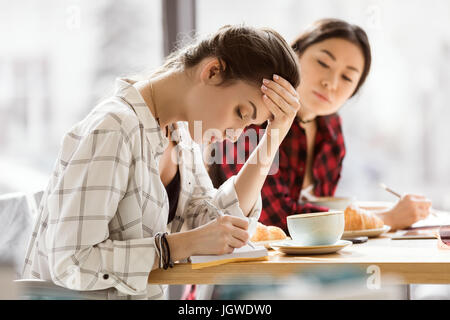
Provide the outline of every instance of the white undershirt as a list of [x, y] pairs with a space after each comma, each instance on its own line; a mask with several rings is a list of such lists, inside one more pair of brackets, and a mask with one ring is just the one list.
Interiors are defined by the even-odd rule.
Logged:
[[302, 188], [302, 189], [299, 196], [298, 201], [299, 204], [302, 204], [308, 201], [309, 200], [314, 199], [315, 197], [313, 193], [314, 186], [315, 185], [311, 184], [306, 187]]

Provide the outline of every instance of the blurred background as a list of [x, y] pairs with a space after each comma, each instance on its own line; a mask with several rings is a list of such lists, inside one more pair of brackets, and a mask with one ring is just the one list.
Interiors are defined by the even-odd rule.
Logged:
[[34, 192], [44, 189], [57, 156], [62, 135], [86, 115], [104, 97], [112, 92], [115, 78], [154, 68], [162, 63], [165, 55], [173, 48], [174, 43], [194, 34], [212, 33], [224, 24], [244, 23], [248, 25], [273, 27], [290, 42], [311, 23], [320, 18], [335, 17], [360, 25], [368, 34], [373, 50], [373, 67], [366, 84], [360, 93], [346, 104], [340, 112], [343, 119], [347, 153], [337, 195], [353, 196], [360, 200], [396, 201], [394, 197], [379, 188], [378, 183], [382, 182], [402, 193], [410, 192], [423, 194], [430, 198], [437, 209], [450, 210], [450, 153], [448, 139], [450, 135], [450, 23], [450, 2], [446, 0], [314, 0], [248, 0], [244, 1], [192, 0], [130, 0], [108, 1], [68, 0], [12, 1], [0, 0], [0, 159], [0, 194], [14, 192]]

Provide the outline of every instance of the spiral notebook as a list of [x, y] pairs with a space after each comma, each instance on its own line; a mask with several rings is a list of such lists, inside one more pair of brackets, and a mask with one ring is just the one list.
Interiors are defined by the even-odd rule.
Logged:
[[191, 256], [190, 260], [192, 264], [192, 269], [199, 269], [228, 263], [233, 262], [245, 261], [249, 261], [268, 260], [268, 250], [263, 246], [256, 246], [252, 247], [248, 244], [240, 248], [236, 248], [231, 254], [217, 255], [199, 255]]

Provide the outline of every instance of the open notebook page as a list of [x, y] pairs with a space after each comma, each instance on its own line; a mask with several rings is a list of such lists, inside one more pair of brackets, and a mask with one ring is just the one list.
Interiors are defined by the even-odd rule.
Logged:
[[240, 248], [236, 248], [231, 254], [217, 255], [199, 255], [191, 256], [190, 258], [192, 265], [192, 269], [199, 269], [203, 268], [227, 263], [232, 262], [245, 261], [264, 260], [268, 260], [268, 252], [266, 248], [262, 246], [256, 246], [253, 248], [247, 244]]
[[449, 212], [439, 211], [435, 211], [436, 215], [436, 216], [430, 214], [426, 219], [419, 221], [415, 223], [410, 227], [415, 228], [416, 228], [432, 226], [443, 226], [450, 225], [450, 214]]

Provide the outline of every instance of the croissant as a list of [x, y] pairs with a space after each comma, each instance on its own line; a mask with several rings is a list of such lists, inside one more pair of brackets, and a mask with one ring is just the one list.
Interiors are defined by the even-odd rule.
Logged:
[[354, 204], [350, 204], [345, 210], [345, 231], [365, 230], [370, 229], [377, 229], [383, 227], [384, 223], [379, 217], [372, 213], [359, 207]]
[[280, 228], [275, 226], [268, 226], [269, 234], [269, 240], [283, 240], [283, 239], [287, 238], [287, 236], [284, 231]]
[[281, 228], [274, 226], [267, 226], [259, 222], [257, 224], [256, 230], [253, 236], [252, 236], [250, 240], [256, 242], [260, 241], [279, 240], [285, 239], [287, 237], [285, 233]]

